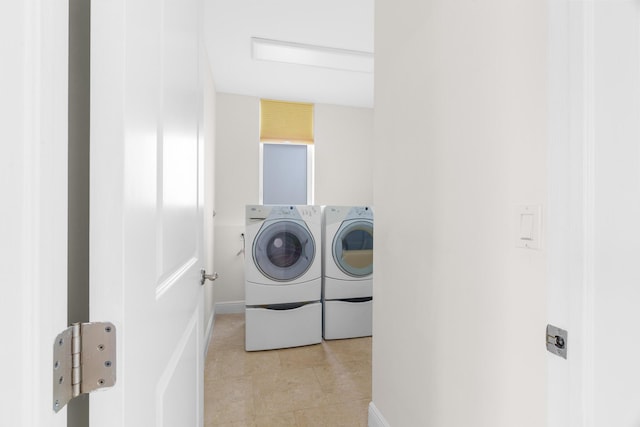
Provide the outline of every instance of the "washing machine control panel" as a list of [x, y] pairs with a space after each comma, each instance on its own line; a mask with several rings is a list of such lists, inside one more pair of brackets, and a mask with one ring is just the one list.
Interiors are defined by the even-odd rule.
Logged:
[[267, 218], [269, 211], [265, 206], [257, 205], [246, 205], [246, 217], [247, 221], [263, 220]]
[[313, 205], [300, 205], [296, 206], [292, 205], [248, 205], [246, 208], [246, 216], [248, 220], [259, 220], [283, 218], [294, 220], [309, 220], [320, 217], [320, 207]]
[[300, 206], [298, 207], [303, 218], [307, 220], [318, 216], [320, 212], [320, 210], [319, 206], [310, 205], [308, 206]]
[[373, 220], [373, 212], [371, 207], [365, 206], [359, 206], [355, 207], [352, 207], [345, 219], [347, 220], [356, 219], [368, 219]]
[[271, 206], [271, 211], [269, 216], [271, 219], [280, 218], [284, 218], [294, 220], [300, 220], [302, 219], [298, 210], [295, 206]]

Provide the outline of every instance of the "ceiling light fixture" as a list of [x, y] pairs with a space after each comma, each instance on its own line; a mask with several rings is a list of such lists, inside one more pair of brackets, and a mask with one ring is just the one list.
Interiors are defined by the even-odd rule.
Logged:
[[288, 63], [341, 70], [368, 73], [373, 73], [374, 69], [374, 54], [370, 52], [357, 51], [311, 45], [252, 37], [252, 53], [253, 59]]

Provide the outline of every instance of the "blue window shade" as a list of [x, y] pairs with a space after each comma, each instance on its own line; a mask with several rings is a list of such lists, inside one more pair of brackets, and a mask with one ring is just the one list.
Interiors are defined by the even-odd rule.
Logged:
[[263, 204], [270, 204], [307, 205], [307, 145], [273, 144], [263, 144]]

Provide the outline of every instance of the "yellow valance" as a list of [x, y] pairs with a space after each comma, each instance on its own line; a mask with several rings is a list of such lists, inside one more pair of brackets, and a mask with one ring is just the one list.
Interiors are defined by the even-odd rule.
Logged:
[[279, 101], [260, 99], [260, 142], [295, 142], [312, 144], [314, 140], [313, 119], [313, 104], [304, 103]]

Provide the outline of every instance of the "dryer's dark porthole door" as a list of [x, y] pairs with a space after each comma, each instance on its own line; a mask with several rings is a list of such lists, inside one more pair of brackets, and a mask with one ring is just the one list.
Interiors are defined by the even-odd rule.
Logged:
[[303, 275], [310, 267], [315, 256], [315, 243], [311, 234], [307, 228], [296, 222], [283, 220], [285, 221], [275, 221], [264, 226], [257, 235], [253, 249], [253, 256], [255, 264], [266, 277], [272, 280], [284, 282], [295, 280]]
[[334, 239], [333, 246], [333, 253], [336, 263], [343, 272], [354, 277], [363, 277], [372, 274], [373, 270], [373, 223], [368, 221], [356, 221], [346, 223], [341, 226]]

